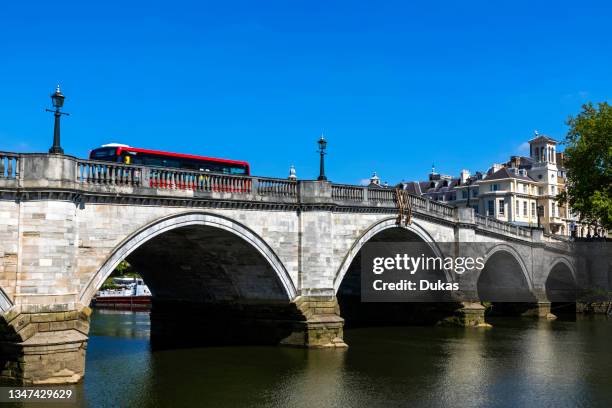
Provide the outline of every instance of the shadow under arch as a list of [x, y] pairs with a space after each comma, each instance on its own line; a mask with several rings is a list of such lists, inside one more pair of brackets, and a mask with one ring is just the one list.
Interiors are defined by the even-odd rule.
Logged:
[[152, 293], [151, 326], [151, 345], [155, 348], [184, 347], [208, 345], [245, 344], [277, 344], [293, 332], [296, 322], [304, 321], [305, 317], [292, 301], [296, 295], [296, 290], [283, 264], [270, 247], [256, 234], [245, 226], [225, 217], [204, 212], [188, 212], [163, 218], [140, 229], [120, 243], [80, 293], [80, 301], [87, 305], [98, 288], [122, 260], [127, 260], [142, 277]]
[[545, 284], [546, 297], [551, 304], [551, 313], [558, 315], [562, 315], [575, 316], [576, 310], [576, 302], [579, 296], [577, 280], [575, 270], [572, 264], [565, 258], [561, 257], [554, 260], [549, 271]]
[[[458, 307], [458, 303], [446, 298], [446, 293], [441, 297], [438, 293], [423, 291], [397, 293], [383, 301], [373, 302], [362, 301], [362, 253], [366, 246], [384, 244], [375, 249], [371, 246], [367, 250], [376, 250], [395, 255], [396, 250], [415, 258], [423, 256], [443, 257], [442, 251], [433, 239], [422, 226], [414, 222], [408, 227], [396, 225], [396, 217], [390, 217], [374, 224], [357, 239], [347, 253], [336, 275], [334, 286], [341, 316], [345, 319], [345, 327], [349, 329], [353, 327], [376, 326], [426, 325], [435, 323], [452, 314]], [[433, 281], [451, 282], [450, 273], [442, 269], [429, 270], [426, 280]], [[419, 281], [418, 274], [407, 276], [410, 280]]]
[[537, 300], [533, 292], [533, 284], [524, 261], [518, 252], [508, 244], [497, 244], [486, 252], [484, 268], [480, 272], [477, 278], [477, 290], [478, 298], [483, 302], [490, 302], [492, 307], [487, 310], [487, 314], [498, 315], [520, 315], [532, 309]]
[[288, 299], [292, 300], [296, 297], [297, 292], [292, 280], [283, 264], [278, 257], [265, 241], [247, 227], [229, 218], [216, 214], [204, 212], [184, 212], [157, 220], [137, 230], [117, 245], [98, 270], [83, 287], [79, 294], [79, 302], [86, 305], [90, 303], [97, 290], [110, 275], [121, 261], [125, 259], [134, 251], [150, 240], [161, 234], [178, 228], [195, 225], [207, 226], [216, 228], [230, 232], [252, 245], [271, 266], [282, 284]]

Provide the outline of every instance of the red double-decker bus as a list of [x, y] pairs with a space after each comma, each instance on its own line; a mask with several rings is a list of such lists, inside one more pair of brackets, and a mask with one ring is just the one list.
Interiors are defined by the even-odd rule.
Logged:
[[184, 154], [173, 153], [139, 148], [118, 144], [107, 144], [90, 152], [90, 159], [128, 164], [152, 166], [190, 170], [211, 172], [232, 175], [250, 175], [250, 167], [247, 162]]

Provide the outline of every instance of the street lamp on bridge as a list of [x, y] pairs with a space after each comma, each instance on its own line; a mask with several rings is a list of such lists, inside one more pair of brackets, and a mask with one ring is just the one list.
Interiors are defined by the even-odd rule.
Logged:
[[61, 115], [69, 115], [69, 113], [61, 112], [61, 108], [63, 107], [65, 96], [61, 93], [60, 86], [58, 85], [55, 92], [51, 95], [52, 103], [54, 110], [48, 109], [44, 109], [48, 112], [53, 112], [55, 117], [54, 126], [54, 133], [53, 144], [51, 148], [49, 149], [49, 153], [56, 154], [63, 154], [64, 152], [60, 144], [60, 119]]
[[320, 172], [319, 176], [317, 180], [320, 181], [326, 181], [327, 177], [325, 176], [324, 161], [325, 151], [327, 144], [327, 142], [322, 134], [320, 138], [317, 143], [318, 143], [320, 156]]

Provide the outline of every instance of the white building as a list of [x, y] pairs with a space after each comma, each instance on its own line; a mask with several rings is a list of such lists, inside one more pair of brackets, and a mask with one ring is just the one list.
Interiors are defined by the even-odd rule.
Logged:
[[476, 213], [523, 226], [537, 227], [539, 224], [548, 234], [569, 235], [572, 228], [576, 229], [578, 236], [587, 234], [585, 230], [566, 207], [560, 206], [556, 197], [565, 187], [565, 170], [562, 166], [563, 153], [556, 153], [557, 141], [545, 135], [540, 135], [536, 133], [535, 138], [530, 141], [530, 157], [514, 156], [505, 164], [493, 164], [486, 173], [477, 172], [474, 176], [467, 170], [462, 170], [458, 178], [436, 173], [432, 170], [427, 181], [402, 183], [402, 187], [414, 193], [461, 207], [473, 207]]

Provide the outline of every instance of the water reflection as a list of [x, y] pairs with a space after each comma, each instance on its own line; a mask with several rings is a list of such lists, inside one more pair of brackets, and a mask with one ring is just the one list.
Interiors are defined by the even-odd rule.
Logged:
[[103, 314], [96, 311], [92, 320], [92, 335], [88, 350], [86, 379], [81, 387], [88, 405], [93, 407], [110, 406], [157, 407], [176, 406], [271, 407], [387, 407], [391, 406], [432, 407], [462, 406], [477, 407], [560, 406], [612, 406], [612, 354], [610, 348], [612, 321], [604, 319], [578, 319], [574, 322], [519, 319], [497, 319], [490, 330], [470, 330], [430, 327], [383, 328], [347, 330], [345, 336], [350, 348], [346, 350], [310, 350], [276, 347], [221, 347], [150, 352], [148, 340], [149, 327], [147, 314]]

